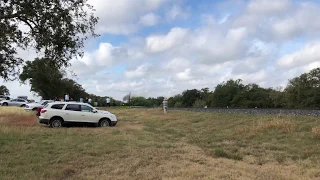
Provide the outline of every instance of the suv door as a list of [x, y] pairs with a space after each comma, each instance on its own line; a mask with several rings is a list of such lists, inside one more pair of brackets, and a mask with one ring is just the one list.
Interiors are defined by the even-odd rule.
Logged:
[[81, 116], [82, 118], [81, 106], [78, 104], [67, 104], [66, 108], [65, 106], [64, 115], [65, 113], [64, 118], [64, 120], [70, 122], [81, 122], [82, 120]]
[[82, 122], [95, 123], [96, 123], [100, 120], [99, 119], [96, 113], [93, 113], [93, 108], [90, 107], [86, 105], [81, 105], [81, 107], [82, 117], [81, 115]]

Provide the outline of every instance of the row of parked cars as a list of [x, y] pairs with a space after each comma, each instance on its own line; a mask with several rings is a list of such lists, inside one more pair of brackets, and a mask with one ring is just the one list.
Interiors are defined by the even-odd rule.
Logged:
[[54, 128], [61, 127], [68, 124], [89, 124], [101, 127], [115, 126], [117, 123], [117, 117], [113, 114], [108, 111], [99, 110], [98, 108], [94, 107], [89, 104], [80, 102], [64, 102], [49, 100], [44, 100], [35, 103], [31, 103], [27, 100], [23, 98], [16, 98], [18, 99], [4, 100], [0, 101], [0, 106], [13, 106], [24, 107], [25, 110], [31, 110], [36, 111], [36, 115], [39, 116], [39, 123], [48, 125]]
[[52, 100], [43, 100], [39, 102], [36, 102], [32, 103], [28, 100], [24, 98], [17, 98], [15, 99], [7, 99], [0, 101], [0, 105], [3, 106], [11, 106], [24, 107], [25, 110], [31, 110], [36, 111], [39, 107], [43, 107], [44, 106], [48, 103], [51, 102], [55, 102]]

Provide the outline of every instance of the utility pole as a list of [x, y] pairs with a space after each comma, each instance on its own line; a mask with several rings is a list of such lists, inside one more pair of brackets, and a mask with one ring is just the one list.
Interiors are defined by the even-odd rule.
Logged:
[[131, 92], [129, 92], [129, 107], [131, 107], [130, 101], [131, 99]]

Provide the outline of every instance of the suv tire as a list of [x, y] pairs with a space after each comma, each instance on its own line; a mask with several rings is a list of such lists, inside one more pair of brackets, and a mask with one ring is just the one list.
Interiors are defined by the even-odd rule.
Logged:
[[101, 119], [99, 122], [98, 126], [101, 127], [109, 127], [110, 125], [109, 119]]
[[59, 118], [52, 118], [50, 122], [50, 127], [54, 128], [58, 128], [62, 127], [62, 120]]

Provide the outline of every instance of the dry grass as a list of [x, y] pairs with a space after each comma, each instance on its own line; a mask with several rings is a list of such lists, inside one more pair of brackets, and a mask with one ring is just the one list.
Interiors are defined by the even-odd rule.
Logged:
[[[85, 127], [52, 129], [38, 124], [37, 117], [33, 115], [19, 116], [11, 116], [5, 115], [0, 118], [0, 169], [1, 179], [69, 179], [73, 180], [90, 179], [184, 179], [307, 179], [319, 179], [320, 175], [319, 154], [319, 140], [312, 137], [310, 130], [317, 123], [317, 119], [309, 117], [290, 117], [218, 114], [183, 112], [175, 111], [163, 116], [162, 110], [120, 109], [113, 108], [109, 110], [118, 116], [119, 122], [116, 127], [108, 128], [89, 128]], [[256, 133], [251, 139], [245, 138], [254, 126], [264, 133]], [[224, 152], [219, 156], [218, 151]], [[242, 158], [236, 160], [237, 156]]]
[[[270, 131], [275, 130], [285, 134], [296, 132], [297, 126], [292, 120], [286, 119], [282, 119], [278, 117], [276, 117], [271, 120], [261, 119], [256, 122], [250, 127], [247, 137], [251, 138], [258, 135], [262, 135], [268, 131]], [[241, 133], [241, 131], [243, 132], [246, 130], [239, 128], [236, 129], [236, 130]]]
[[313, 127], [312, 130], [312, 136], [315, 138], [320, 138], [320, 126], [315, 126], [317, 127]]
[[17, 116], [23, 116], [34, 115], [34, 111], [25, 111], [24, 108], [20, 107], [8, 106], [0, 106], [0, 116], [12, 116], [10, 115]]

